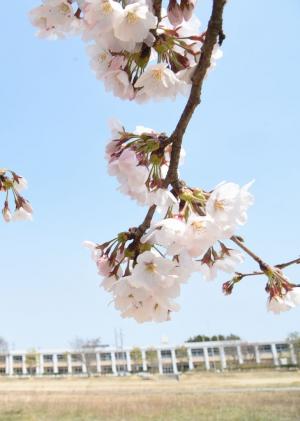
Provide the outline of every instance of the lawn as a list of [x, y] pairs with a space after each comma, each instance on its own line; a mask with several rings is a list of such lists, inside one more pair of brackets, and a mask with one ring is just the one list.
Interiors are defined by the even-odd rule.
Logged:
[[300, 372], [290, 372], [263, 371], [265, 372], [227, 373], [199, 373], [181, 376], [180, 381], [173, 378], [154, 377], [145, 381], [137, 376], [120, 378], [104, 377], [98, 378], [32, 379], [1, 379], [0, 384], [0, 421], [7, 421], [172, 421], [228, 421], [281, 421], [300, 420]]

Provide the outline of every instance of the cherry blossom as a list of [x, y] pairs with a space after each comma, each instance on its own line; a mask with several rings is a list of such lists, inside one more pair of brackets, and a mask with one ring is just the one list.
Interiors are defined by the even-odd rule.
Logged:
[[66, 35], [81, 34], [84, 42], [93, 42], [87, 49], [92, 69], [95, 73], [97, 78], [103, 80], [106, 90], [110, 91], [116, 96], [124, 100], [135, 100], [139, 102], [144, 102], [152, 99], [159, 100], [166, 98], [175, 99], [178, 94], [186, 95], [191, 85], [191, 78], [199, 58], [204, 38], [199, 32], [200, 22], [193, 14], [194, 0], [182, 0], [180, 5], [174, 0], [170, 1], [168, 9], [169, 20], [165, 16], [161, 19], [155, 16], [151, 1], [144, 0], [123, 2], [116, 0], [88, 0], [84, 1], [54, 0], [45, 0], [42, 4], [31, 11], [30, 18], [33, 25], [38, 28], [38, 36], [48, 38], [62, 38]]
[[148, 7], [143, 1], [139, 1], [139, 2], [128, 4], [116, 18], [114, 25], [114, 33], [117, 38], [127, 43], [128, 51], [133, 51], [137, 43], [143, 42], [147, 37], [150, 30], [155, 28], [157, 24], [157, 18], [150, 12]]
[[[5, 169], [0, 169], [0, 192], [5, 193], [6, 196], [2, 210], [2, 215], [5, 222], [27, 220], [32, 220], [33, 209], [29, 201], [24, 198], [21, 194], [23, 190], [28, 188], [28, 183], [26, 179], [12, 171]], [[15, 207], [14, 211], [11, 210], [10, 203], [10, 194], [13, 198]]]
[[32, 23], [35, 26], [39, 29], [38, 36], [44, 38], [50, 38], [55, 39], [64, 37], [66, 33], [70, 32], [74, 33], [80, 29], [80, 23], [74, 16], [74, 12], [72, 6], [68, 0], [44, 0], [43, 4], [32, 10], [29, 15]]
[[300, 305], [300, 287], [296, 287], [294, 288], [293, 288], [281, 297], [277, 295], [278, 296], [273, 296], [268, 302], [267, 306], [269, 311], [274, 312], [272, 313], [278, 314], [282, 312], [287, 311], [299, 305]]
[[161, 63], [162, 64], [152, 65], [148, 67], [148, 68], [137, 81], [135, 84], [135, 88], [141, 88], [136, 95], [136, 100], [139, 102], [144, 102], [150, 98], [159, 100], [167, 97], [168, 98], [175, 99], [178, 93], [186, 93], [188, 86], [185, 82], [177, 78], [175, 73], [167, 67], [167, 64]]

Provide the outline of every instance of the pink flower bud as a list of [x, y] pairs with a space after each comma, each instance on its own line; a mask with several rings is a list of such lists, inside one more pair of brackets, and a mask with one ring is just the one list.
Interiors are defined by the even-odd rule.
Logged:
[[196, 0], [181, 0], [180, 7], [182, 11], [183, 17], [185, 21], [189, 21], [191, 18], [193, 14], [196, 2]]
[[97, 262], [98, 272], [99, 274], [106, 277], [109, 276], [112, 270], [112, 269], [110, 266], [107, 256], [103, 256], [98, 258], [96, 264]]
[[33, 209], [29, 201], [28, 201], [24, 199], [23, 203], [22, 201], [22, 206], [25, 211], [31, 214], [32, 212], [33, 214]]
[[181, 24], [183, 20], [183, 12], [178, 4], [176, 0], [170, 0], [169, 3], [167, 11], [168, 18], [170, 22], [173, 26], [177, 26]]
[[7, 222], [7, 223], [11, 221], [12, 217], [12, 215], [9, 209], [8, 204], [9, 203], [5, 202], [5, 205], [2, 211], [3, 217], [5, 222]]

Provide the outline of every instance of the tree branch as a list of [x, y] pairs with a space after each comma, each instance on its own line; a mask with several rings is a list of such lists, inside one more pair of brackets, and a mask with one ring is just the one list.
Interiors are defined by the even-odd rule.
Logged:
[[169, 169], [164, 182], [166, 188], [170, 183], [176, 190], [180, 190], [180, 183], [178, 177], [178, 168], [183, 137], [187, 127], [197, 106], [201, 103], [201, 95], [204, 78], [211, 63], [211, 58], [214, 47], [218, 41], [223, 41], [224, 35], [222, 27], [223, 21], [223, 10], [227, 0], [214, 0], [212, 12], [201, 51], [200, 59], [196, 67], [193, 77], [191, 91], [186, 105], [175, 129], [170, 138], [170, 142], [172, 145], [172, 149]]
[[[200, 59], [196, 67], [192, 80], [192, 88], [188, 100], [180, 118], [174, 131], [165, 144], [172, 144], [172, 148], [168, 172], [162, 186], [166, 188], [171, 184], [175, 190], [180, 191], [182, 184], [178, 178], [178, 168], [183, 137], [186, 129], [196, 108], [201, 103], [201, 95], [203, 82], [211, 62], [211, 58], [214, 47], [218, 41], [222, 43], [225, 37], [222, 27], [223, 21], [223, 10], [227, 0], [213, 0], [213, 7], [201, 52]], [[152, 219], [155, 212], [156, 206], [152, 205], [149, 209], [144, 221], [136, 230], [134, 243], [136, 244], [149, 227]], [[155, 15], [160, 19], [161, 13], [161, 6], [162, 0], [153, 0], [153, 7]]]
[[136, 228], [133, 234], [134, 234], [134, 241], [132, 245], [133, 247], [138, 244], [141, 238], [148, 228], [149, 228], [156, 209], [156, 205], [152, 205], [148, 210], [148, 211], [142, 224], [140, 224], [138, 228]]
[[155, 15], [158, 19], [159, 22], [161, 19], [161, 12], [162, 4], [162, 0], [153, 0], [153, 10]]
[[232, 241], [236, 244], [247, 254], [254, 260], [257, 262], [261, 270], [264, 272], [272, 267], [265, 262], [257, 255], [251, 250], [246, 246], [240, 238], [236, 236], [233, 236], [229, 239]]
[[[283, 269], [294, 264], [300, 264], [300, 258], [298, 258], [293, 260], [292, 260], [285, 263], [278, 264], [273, 267], [280, 269]], [[258, 276], [266, 274], [262, 271], [252, 271], [254, 272], [247, 273], [235, 272], [240, 278], [241, 279], [245, 277], [254, 276]]]

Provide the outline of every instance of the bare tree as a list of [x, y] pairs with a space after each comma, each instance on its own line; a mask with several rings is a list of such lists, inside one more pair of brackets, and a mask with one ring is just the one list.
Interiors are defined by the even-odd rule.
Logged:
[[8, 342], [2, 337], [0, 337], [0, 353], [4, 353], [8, 352], [9, 348]]
[[85, 368], [87, 376], [90, 376], [96, 372], [96, 364], [97, 366], [96, 357], [96, 349], [102, 346], [102, 341], [100, 337], [85, 339], [79, 337], [75, 337], [70, 343], [71, 347], [78, 352], [78, 360], [80, 359], [81, 363]]

